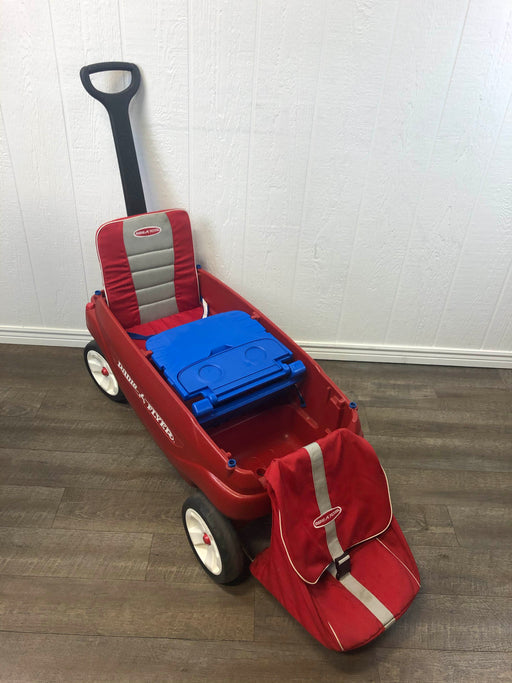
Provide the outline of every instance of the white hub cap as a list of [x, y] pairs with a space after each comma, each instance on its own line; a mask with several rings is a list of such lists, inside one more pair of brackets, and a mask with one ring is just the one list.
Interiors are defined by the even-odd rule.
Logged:
[[110, 396], [116, 396], [119, 392], [118, 382], [113, 374], [109, 365], [104, 357], [94, 350], [89, 350], [87, 354], [87, 363], [93, 377], [97, 384]]
[[187, 508], [185, 515], [185, 522], [186, 528], [195, 550], [200, 560], [212, 575], [220, 575], [222, 568], [222, 560], [217, 545], [209, 528], [203, 518], [192, 508]]

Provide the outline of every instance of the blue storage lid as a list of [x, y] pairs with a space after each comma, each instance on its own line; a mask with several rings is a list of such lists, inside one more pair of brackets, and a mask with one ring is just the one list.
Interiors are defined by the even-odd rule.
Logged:
[[152, 360], [184, 400], [199, 399], [192, 406], [192, 410], [201, 421], [213, 419], [273, 394], [293, 384], [303, 376], [305, 368], [301, 361], [292, 362], [292, 353], [258, 322], [242, 311], [230, 311], [167, 330], [150, 338], [145, 347], [152, 352]]

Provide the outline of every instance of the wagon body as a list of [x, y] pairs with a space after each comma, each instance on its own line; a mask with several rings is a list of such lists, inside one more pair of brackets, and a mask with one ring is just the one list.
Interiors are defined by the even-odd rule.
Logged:
[[170, 462], [188, 482], [198, 487], [225, 516], [234, 520], [252, 520], [270, 512], [270, 504], [262, 479], [267, 467], [274, 458], [283, 456], [341, 427], [360, 434], [361, 428], [357, 410], [335, 384], [327, 377], [318, 364], [278, 327], [251, 304], [221, 281], [203, 269], [198, 269], [201, 296], [208, 302], [211, 315], [239, 309], [254, 317], [272, 334], [293, 352], [295, 358], [302, 361], [306, 367], [306, 375], [299, 391], [293, 390], [266, 405], [210, 426], [202, 426], [152, 363], [148, 352], [128, 335], [109, 308], [103, 293], [96, 293], [86, 307], [87, 327], [104, 354], [125, 396]]
[[[247, 555], [252, 573], [313, 636], [330, 649], [345, 650], [362, 646], [390, 627], [407, 609], [421, 585], [414, 558], [393, 515], [386, 476], [373, 449], [362, 437], [357, 408], [323, 372], [317, 363], [267, 317], [216, 277], [195, 265], [189, 218], [183, 210], [147, 213], [128, 112], [129, 103], [140, 85], [140, 70], [133, 63], [113, 62], [84, 66], [79, 74], [86, 90], [106, 107], [111, 121], [128, 216], [102, 225], [96, 234], [105, 290], [96, 292], [86, 307], [86, 324], [94, 339], [83, 349], [87, 368], [100, 390], [115, 402], [127, 399], [164, 453], [186, 481], [198, 488], [182, 505], [182, 519], [189, 543], [208, 576], [219, 584], [230, 584], [242, 577]], [[91, 74], [112, 70], [131, 72], [131, 85], [116, 94], [98, 91], [91, 82]], [[258, 542], [258, 526], [266, 533], [264, 548], [246, 542], [252, 534]]]

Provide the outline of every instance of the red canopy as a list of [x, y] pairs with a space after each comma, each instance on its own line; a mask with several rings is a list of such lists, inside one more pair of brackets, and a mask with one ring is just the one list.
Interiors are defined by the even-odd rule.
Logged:
[[310, 445], [271, 463], [265, 474], [272, 505], [273, 522], [270, 548], [259, 555], [251, 565], [251, 571], [307, 630], [325, 645], [333, 649], [344, 650], [361, 646], [390, 626], [406, 610], [419, 588], [419, 576], [413, 556], [392, 513], [386, 477], [374, 451], [366, 440], [345, 429], [340, 429]]

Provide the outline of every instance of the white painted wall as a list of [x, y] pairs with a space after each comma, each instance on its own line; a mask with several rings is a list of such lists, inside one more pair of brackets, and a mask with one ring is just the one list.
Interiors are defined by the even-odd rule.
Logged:
[[319, 357], [501, 365], [512, 365], [512, 2], [506, 0], [186, 0], [4, 0], [0, 5], [0, 107], [0, 269], [1, 304], [0, 340], [71, 344], [85, 340], [84, 303], [101, 283], [94, 248], [94, 229], [104, 221], [125, 214], [107, 115], [103, 107], [84, 92], [78, 77], [80, 66], [98, 61], [134, 60], [143, 72], [143, 86], [131, 109], [149, 210], [182, 206], [191, 212], [198, 261], [234, 286]]

